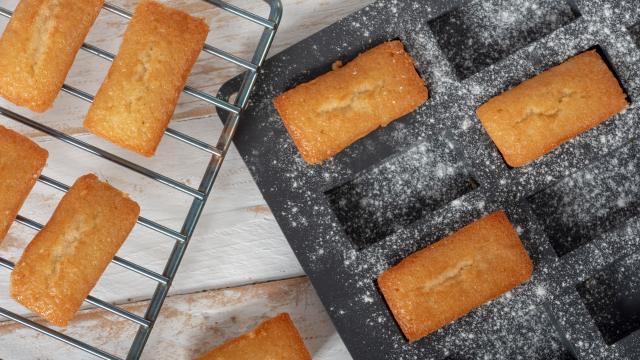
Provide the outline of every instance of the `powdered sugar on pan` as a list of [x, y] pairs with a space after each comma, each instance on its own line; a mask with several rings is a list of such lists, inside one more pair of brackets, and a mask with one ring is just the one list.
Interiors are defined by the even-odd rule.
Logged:
[[579, 16], [566, 1], [528, 1], [518, 0], [505, 2], [474, 2], [457, 9], [429, 22], [430, 26], [442, 50], [453, 65], [459, 78], [464, 79], [489, 66], [542, 37], [570, 23]]
[[[639, 9], [628, 1], [582, 0], [571, 2], [544, 0], [489, 0], [470, 2], [452, 13], [445, 11], [451, 2], [378, 1], [271, 59], [261, 72], [257, 89], [235, 141], [284, 232], [356, 359], [637, 359], [640, 340], [637, 332], [611, 346], [606, 345], [575, 287], [616, 259], [640, 251], [640, 225], [633, 209], [639, 200], [636, 163], [640, 152], [633, 139], [640, 138], [640, 116], [635, 101], [640, 91], [640, 55], [637, 30], [626, 28], [640, 21]], [[490, 212], [505, 208], [535, 263], [534, 279], [412, 345], [405, 340], [376, 285], [378, 275], [405, 257]], [[412, 114], [372, 133], [322, 165], [308, 166], [300, 157], [272, 104], [275, 95], [328, 71], [335, 60], [348, 61], [365, 50], [390, 39], [400, 39], [417, 62], [416, 67], [429, 87], [430, 99]], [[490, 98], [552, 66], [593, 47], [606, 57], [631, 99], [630, 108], [524, 168], [509, 169], [473, 113], [476, 108]], [[565, 252], [557, 251], [558, 239], [570, 233], [582, 239]]]
[[357, 247], [361, 248], [379, 241], [420, 219], [477, 187], [476, 183], [468, 172], [468, 168], [453, 152], [453, 144], [434, 139], [435, 141], [421, 144], [373, 169], [368, 169], [349, 182], [330, 190], [327, 194], [331, 207], [348, 235]]

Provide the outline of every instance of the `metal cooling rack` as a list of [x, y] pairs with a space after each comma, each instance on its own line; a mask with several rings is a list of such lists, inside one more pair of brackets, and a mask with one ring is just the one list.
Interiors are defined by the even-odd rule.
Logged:
[[[229, 102], [190, 87], [185, 87], [184, 92], [218, 108], [226, 110], [230, 115], [226, 119], [222, 132], [216, 145], [209, 144], [170, 128], [164, 134], [210, 154], [211, 158], [198, 188], [194, 188], [132, 162], [33, 120], [15, 113], [0, 106], [0, 115], [45, 133], [77, 148], [110, 161], [132, 171], [150, 178], [193, 197], [193, 201], [180, 231], [173, 230], [141, 216], [136, 223], [172, 239], [176, 243], [161, 275], [142, 266], [118, 257], [113, 258], [112, 262], [133, 272], [158, 282], [144, 317], [132, 313], [122, 308], [91, 296], [84, 300], [88, 303], [126, 319], [138, 325], [138, 330], [127, 355], [126, 359], [138, 359], [142, 353], [196, 226], [230, 144], [236, 129], [241, 111], [245, 108], [256, 79], [258, 69], [262, 64], [271, 45], [282, 16], [282, 6], [280, 0], [264, 0], [270, 7], [269, 17], [265, 18], [220, 0], [202, 0], [234, 15], [260, 25], [264, 28], [252, 59], [248, 61], [206, 43], [202, 51], [230, 62], [246, 70], [243, 76], [243, 81], [235, 101]], [[122, 358], [95, 347], [0, 307], [0, 315], [102, 359], [117, 360]], [[81, 49], [108, 61], [113, 61], [115, 55], [99, 48], [85, 43]], [[94, 101], [92, 95], [65, 84], [61, 90], [88, 102]], [[63, 192], [69, 190], [67, 185], [45, 176], [40, 176], [39, 182]], [[42, 230], [43, 225], [19, 215], [15, 221], [36, 231]], [[128, 19], [133, 15], [124, 9], [110, 4], [105, 4], [103, 9]], [[0, 257], [0, 266], [12, 271], [14, 265], [11, 261]], [[13, 15], [10, 10], [0, 7], [0, 15], [9, 18]]]

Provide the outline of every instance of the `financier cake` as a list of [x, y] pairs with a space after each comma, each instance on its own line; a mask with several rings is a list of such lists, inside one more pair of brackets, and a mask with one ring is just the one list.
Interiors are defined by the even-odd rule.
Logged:
[[617, 80], [601, 57], [594, 49], [582, 53], [569, 59], [563, 63], [550, 69], [491, 99], [476, 110], [477, 116], [508, 164], [513, 167], [518, 167], [528, 164], [581, 133], [594, 127], [629, 106], [625, 94]]
[[379, 276], [378, 285], [402, 331], [410, 342], [418, 340], [466, 314], [475, 308], [497, 297], [531, 278], [533, 265], [516, 232], [503, 211], [498, 211], [482, 218], [466, 226], [449, 236], [411, 255]]
[[377, 46], [361, 54], [354, 60], [343, 66], [339, 62], [333, 65], [335, 69], [307, 83], [301, 84], [277, 97], [274, 104], [283, 121], [285, 126], [304, 160], [310, 164], [318, 164], [330, 158], [379, 127], [384, 126], [416, 109], [428, 99], [428, 91], [422, 79], [416, 71], [413, 58], [405, 51], [403, 44], [399, 41], [390, 41]]
[[11, 274], [11, 293], [14, 299], [53, 324], [64, 328], [73, 317], [127, 237], [135, 224], [139, 213], [139, 206], [126, 195], [108, 184], [99, 180], [95, 175], [89, 174], [78, 179], [63, 198], [49, 221], [30, 243]]
[[23, 204], [34, 186], [36, 181], [45, 165], [48, 157], [48, 152], [26, 137], [4, 127], [0, 126], [0, 242], [3, 240]]
[[64, 83], [66, 77], [85, 38], [103, 6], [104, 0], [21, 0], [14, 12], [9, 23], [0, 40], [0, 95], [17, 105], [26, 107], [33, 111], [44, 112], [52, 106]]
[[199, 360], [274, 360], [278, 359], [287, 360], [311, 360], [311, 356], [305, 346], [304, 343], [290, 317], [286, 312], [273, 318], [266, 320], [248, 333], [239, 337], [226, 342], [198, 359]]
[[86, 128], [102, 138], [145, 156], [153, 156], [174, 112], [181, 92], [185, 85], [187, 78], [203, 47], [210, 29], [203, 19], [193, 17], [183, 12], [153, 1], [143, 0], [136, 8], [132, 19], [125, 33], [123, 42], [105, 81], [99, 90], [84, 122]]

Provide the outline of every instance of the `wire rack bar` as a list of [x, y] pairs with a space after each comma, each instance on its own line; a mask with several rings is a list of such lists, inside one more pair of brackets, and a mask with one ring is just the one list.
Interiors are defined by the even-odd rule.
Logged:
[[[211, 158], [197, 189], [193, 188], [70, 136], [4, 108], [0, 107], [0, 115], [35, 129], [96, 156], [103, 158], [134, 172], [150, 178], [193, 197], [193, 201], [180, 231], [176, 231], [140, 216], [137, 221], [140, 225], [146, 227], [175, 240], [174, 247], [162, 273], [158, 274], [140, 265], [116, 256], [112, 262], [128, 270], [156, 281], [157, 285], [144, 317], [132, 313], [117, 306], [91, 296], [87, 297], [86, 302], [130, 321], [138, 325], [138, 331], [129, 349], [126, 360], [139, 360], [183, 257], [211, 191], [236, 129], [241, 111], [245, 108], [251, 91], [256, 81], [258, 68], [263, 63], [281, 19], [282, 7], [280, 0], [265, 0], [270, 6], [269, 18], [264, 18], [221, 0], [202, 0], [223, 10], [260, 25], [264, 27], [260, 41], [251, 60], [247, 60], [208, 44], [203, 47], [202, 52], [213, 55], [247, 70], [237, 96], [233, 103], [190, 87], [185, 87], [184, 92], [206, 103], [227, 111], [229, 115], [226, 120], [216, 146], [214, 146], [172, 129], [167, 129], [165, 135], [186, 143], [210, 154]], [[121, 358], [4, 309], [0, 308], [0, 316], [4, 317], [91, 354], [98, 358], [110, 360], [123, 360]], [[84, 43], [82, 50], [108, 61], [114, 61], [115, 55], [98, 47]], [[93, 102], [93, 95], [69, 85], [64, 85], [62, 91], [88, 102]], [[70, 186], [42, 174], [37, 181], [63, 192], [67, 192]], [[129, 20], [133, 14], [115, 5], [106, 3], [103, 9]], [[14, 221], [37, 231], [42, 230], [42, 225], [35, 221], [20, 215]], [[0, 257], [0, 266], [12, 271], [15, 265], [8, 260]], [[0, 16], [11, 18], [12, 12], [7, 9], [0, 7]]]
[[[204, 44], [203, 51], [208, 54], [213, 55], [249, 70], [255, 71], [258, 67], [256, 65], [242, 58], [208, 44]], [[115, 55], [107, 51], [87, 43], [84, 43], [81, 49], [108, 61], [113, 61]], [[12, 13], [4, 8], [4, 15], [8, 17], [5, 13]]]
[[8, 260], [3, 258], [0, 258], [0, 267], [2, 267], [9, 270], [13, 270], [14, 266], [14, 264]]
[[42, 229], [42, 225], [28, 218], [24, 217], [21, 215], [17, 215], [15, 222], [16, 222], [29, 228], [36, 231], [40, 231]]
[[0, 16], [5, 16], [3, 17], [10, 18], [12, 15], [12, 11], [9, 10], [5, 8], [1, 7], [0, 8]]
[[[245, 10], [230, 4], [224, 1], [214, 0], [204, 0], [207, 2], [227, 11], [268, 28], [273, 29], [276, 25], [274, 21], [261, 17]], [[126, 10], [114, 5], [105, 3], [104, 9], [128, 19], [131, 19], [132, 13]]]
[[90, 94], [74, 87], [70, 85], [64, 84], [61, 90], [64, 92], [77, 97], [87, 102], [92, 103], [94, 98], [93, 95]]
[[[203, 199], [194, 199], [181, 231], [183, 233], [189, 234], [185, 242], [176, 244], [163, 273], [171, 280], [167, 287], [158, 285], [145, 315], [146, 319], [152, 319], [151, 327], [146, 329], [139, 329], [133, 344], [127, 357], [128, 360], [138, 359], [141, 355], [148, 338], [168, 293], [169, 287], [176, 274], [189, 242], [204, 208], [207, 198]], [[270, 1], [271, 8], [269, 18], [276, 26], [264, 29], [258, 45], [251, 62], [262, 65], [275, 36], [282, 14], [282, 6], [279, 0]], [[210, 194], [224, 157], [212, 157], [198, 189], [206, 194]], [[239, 113], [231, 113], [230, 118], [226, 121], [218, 142], [217, 148], [222, 149], [224, 155], [228, 150], [234, 133], [237, 127], [239, 117]], [[257, 71], [249, 71], [245, 73], [243, 84], [240, 88], [239, 94], [235, 102], [241, 109], [245, 109], [257, 75]]]
[[83, 43], [81, 49], [104, 60], [111, 61], [115, 58], [115, 55], [107, 51], [87, 43]]
[[125, 310], [121, 308], [89, 295], [85, 301], [90, 304], [121, 317], [133, 322], [145, 328], [150, 326], [151, 322], [137, 315]]
[[168, 177], [146, 168], [87, 143], [67, 134], [44, 125], [2, 107], [0, 107], [0, 114], [22, 124], [47, 134], [69, 144], [124, 167], [137, 173], [157, 181], [196, 198], [201, 199], [205, 197], [203, 193]]
[[137, 223], [145, 227], [155, 231], [173, 239], [179, 242], [183, 242], [186, 241], [186, 235], [180, 233], [163, 225], [157, 223], [147, 219], [143, 217], [139, 217]]
[[207, 44], [204, 45], [203, 51], [208, 54], [216, 56], [242, 67], [248, 70], [253, 71], [257, 70], [257, 66], [255, 64], [222, 50]]
[[[210, 45], [206, 44], [205, 43], [203, 51], [210, 55], [214, 55], [233, 63], [246, 69], [255, 71], [257, 68], [256, 64], [250, 62], [240, 57], [234, 55]], [[104, 9], [121, 16], [126, 19], [131, 19], [132, 14], [124, 9], [110, 4], [105, 4]], [[268, 28], [273, 28], [273, 22], [250, 13], [249, 14], [257, 19], [261, 19], [261, 22], [268, 24]], [[226, 4], [228, 8], [222, 8], [228, 11], [232, 8], [242, 11], [243, 10], [220, 1], [219, 4]], [[88, 46], [98, 51], [97, 55], [102, 57], [100, 53], [104, 55], [109, 54], [101, 50], [90, 45]], [[109, 60], [106, 56], [102, 58]], [[220, 5], [214, 4], [218, 6]]]

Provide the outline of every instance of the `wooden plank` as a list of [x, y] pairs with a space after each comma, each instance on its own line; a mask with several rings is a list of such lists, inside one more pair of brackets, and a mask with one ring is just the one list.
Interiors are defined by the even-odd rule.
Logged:
[[[191, 359], [224, 342], [249, 330], [262, 320], [282, 312], [290, 313], [315, 360], [331, 360], [350, 359], [347, 351], [337, 335], [315, 292], [305, 277], [236, 288], [173, 296], [168, 298], [142, 359]], [[0, 326], [0, 359], [87, 359], [87, 355], [80, 351], [66, 346], [18, 325], [6, 323]], [[119, 355], [125, 355], [135, 329], [130, 323], [100, 311], [88, 310], [81, 314], [64, 333], [83, 340]], [[148, 302], [140, 302], [124, 306], [130, 311], [139, 312], [146, 308]]]

